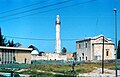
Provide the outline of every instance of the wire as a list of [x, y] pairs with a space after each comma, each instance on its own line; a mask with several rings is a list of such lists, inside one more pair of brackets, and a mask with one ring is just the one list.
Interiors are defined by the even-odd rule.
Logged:
[[9, 10], [8, 11], [0, 12], [0, 14], [2, 14], [14, 11], [26, 8], [26, 7], [30, 7], [36, 5], [49, 1], [50, 0], [45, 0], [47, 1], [41, 1], [37, 3], [32, 4], [21, 7]]
[[28, 38], [18, 37], [6, 36], [5, 37], [9, 38], [20, 39], [33, 40], [56, 40], [54, 39], [44, 39], [32, 38]]
[[20, 14], [29, 12], [41, 9], [46, 8], [52, 6], [63, 4], [74, 0], [67, 0], [65, 1], [64, 1], [52, 4], [40, 7], [28, 10], [22, 12], [18, 12], [16, 13], [3, 16], [0, 17], [1, 18], [5, 18], [10, 16], [19, 15]]
[[35, 13], [22, 16], [12, 18], [1, 21], [2, 22], [12, 20], [18, 19], [30, 16], [36, 15], [42, 13], [44, 13], [52, 11], [59, 10], [70, 7], [76, 6], [82, 4], [91, 3], [89, 2], [97, 1], [95, 0], [89, 0], [91, 1], [77, 3], [75, 4], [70, 5], [61, 7], [59, 8], [52, 9], [48, 10]]
[[[49, 41], [53, 41], [57, 39], [45, 39], [33, 38], [28, 38], [18, 37], [6, 36], [4, 37], [10, 38], [19, 39], [32, 40], [42, 40]], [[69, 41], [72, 40], [70, 41], [75, 40], [77, 39], [60, 39], [63, 41]]]

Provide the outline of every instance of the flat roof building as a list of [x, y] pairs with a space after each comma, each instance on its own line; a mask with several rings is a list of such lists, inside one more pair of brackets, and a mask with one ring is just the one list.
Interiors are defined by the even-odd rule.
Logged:
[[14, 47], [10, 47], [0, 46], [0, 64], [11, 64], [16, 62], [17, 63], [25, 63], [30, 64], [31, 62], [31, 56], [32, 48], [28, 48]]

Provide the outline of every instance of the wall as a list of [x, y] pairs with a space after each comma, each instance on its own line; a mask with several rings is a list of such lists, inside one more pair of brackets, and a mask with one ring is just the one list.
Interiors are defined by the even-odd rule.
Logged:
[[76, 47], [77, 45], [76, 49], [77, 47], [77, 52], [78, 60], [91, 60], [91, 54], [90, 56], [91, 52], [91, 44], [90, 40], [86, 40], [86, 41], [77, 42]]
[[[102, 50], [103, 44], [102, 46], [103, 40], [103, 35], [101, 35], [99, 36], [90, 38], [77, 41], [76, 42], [77, 57], [79, 61], [84, 60], [101, 60], [102, 58]], [[114, 44], [111, 39], [107, 38], [104, 37], [104, 46], [105, 44], [104, 49], [105, 53], [104, 51], [104, 57], [106, 60], [111, 59], [115, 59], [115, 54], [114, 56], [115, 53], [114, 48]], [[86, 46], [87, 43], [87, 48]], [[108, 51], [108, 55], [107, 53]]]
[[[108, 60], [108, 59], [115, 59], [115, 55], [114, 55], [114, 45], [111, 45], [111, 44], [106, 44], [104, 45], [104, 59]], [[96, 45], [94, 45], [94, 59], [95, 59], [95, 56], [98, 56], [100, 58], [100, 60], [102, 60], [102, 48], [103, 48], [103, 45], [102, 44], [96, 44]], [[108, 51], [108, 55], [107, 55], [107, 51]], [[99, 60], [99, 59], [98, 59]]]
[[16, 58], [16, 62], [21, 63], [25, 63], [25, 59], [26, 59], [26, 63], [30, 64], [31, 62], [31, 55], [30, 51], [27, 51], [23, 50], [25, 51], [21, 50], [17, 50], [15, 51], [16, 53], [15, 54]]

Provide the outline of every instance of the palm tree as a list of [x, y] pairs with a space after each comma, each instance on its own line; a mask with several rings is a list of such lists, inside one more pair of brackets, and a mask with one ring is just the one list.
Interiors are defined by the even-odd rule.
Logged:
[[15, 47], [14, 41], [13, 40], [11, 41], [9, 40], [7, 44], [9, 45], [7, 46], [14, 47]]

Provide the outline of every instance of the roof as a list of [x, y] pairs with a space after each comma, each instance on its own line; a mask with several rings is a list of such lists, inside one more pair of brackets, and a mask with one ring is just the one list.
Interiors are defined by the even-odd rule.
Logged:
[[40, 53], [36, 50], [34, 50], [30, 53], [33, 55], [38, 55]]
[[0, 49], [8, 49], [21, 50], [25, 50], [32, 51], [32, 48], [27, 48], [15, 47], [10, 47], [0, 46]]
[[[105, 37], [105, 36], [101, 34], [99, 35], [94, 37], [90, 37], [79, 40], [75, 41], [78, 42], [87, 41], [91, 40], [95, 40], [99, 38], [104, 36]], [[109, 42], [110, 41], [112, 40], [110, 38], [106, 38]], [[112, 43], [113, 42], [111, 42], [111, 43]]]

